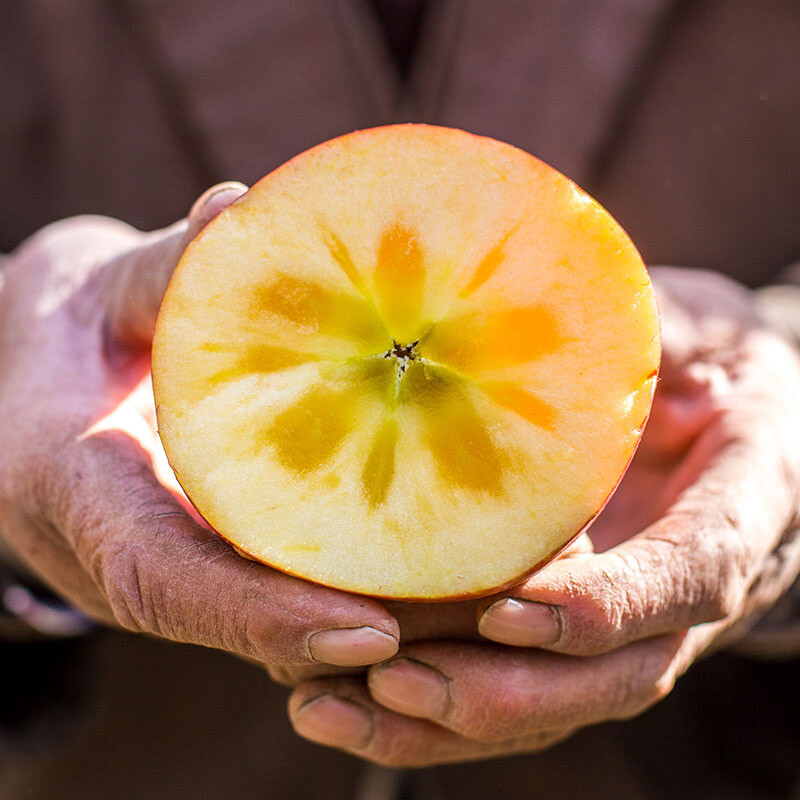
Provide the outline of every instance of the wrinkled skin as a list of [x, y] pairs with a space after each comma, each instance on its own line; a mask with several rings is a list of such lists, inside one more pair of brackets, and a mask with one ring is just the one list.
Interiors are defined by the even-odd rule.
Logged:
[[[167, 638], [220, 648], [265, 665], [276, 680], [296, 685], [288, 706], [299, 734], [379, 763], [422, 765], [537, 751], [590, 723], [633, 716], [667, 695], [677, 677], [701, 654], [735, 639], [786, 589], [800, 568], [797, 528], [800, 518], [800, 360], [792, 347], [758, 323], [746, 290], [715, 274], [673, 269], [654, 270], [664, 329], [664, 361], [653, 413], [642, 444], [617, 494], [592, 528], [559, 559], [499, 599], [435, 605], [389, 604], [316, 586], [240, 559], [193, 517], [165, 464], [156, 435], [148, 376], [148, 347], [158, 303], [177, 259], [190, 238], [243, 187], [228, 187], [199, 199], [187, 222], [147, 235], [109, 219], [75, 217], [42, 230], [12, 255], [0, 299], [0, 525], [10, 551], [70, 602], [101, 622]], [[402, 652], [393, 656], [402, 630]]]
[[67, 600], [94, 619], [134, 631], [220, 648], [268, 665], [298, 665], [325, 662], [347, 665], [374, 663], [390, 656], [397, 650], [398, 623], [378, 602], [313, 585], [242, 559], [192, 517], [165, 462], [155, 430], [152, 391], [149, 384], [149, 349], [156, 312], [170, 275], [186, 244], [210, 218], [245, 190], [241, 185], [222, 185], [197, 201], [188, 221], [146, 235], [112, 219], [82, 216], [50, 225], [25, 242], [9, 259], [0, 298], [0, 521], [8, 549]]
[[[503, 603], [494, 597], [477, 605], [480, 633], [501, 643], [432, 641], [404, 644], [398, 657], [370, 668], [365, 678], [341, 677], [308, 680], [297, 687], [289, 703], [295, 729], [309, 738], [384, 764], [417, 766], [537, 751], [589, 724], [634, 716], [663, 698], [695, 659], [740, 637], [794, 580], [800, 568], [800, 360], [795, 349], [758, 322], [749, 293], [733, 281], [709, 272], [663, 268], [652, 270], [662, 314], [664, 355], [659, 386], [644, 439], [616, 495], [583, 539], [562, 557], [505, 595], [522, 602]], [[454, 611], [429, 606], [423, 611], [429, 630], [439, 624], [453, 634]]]

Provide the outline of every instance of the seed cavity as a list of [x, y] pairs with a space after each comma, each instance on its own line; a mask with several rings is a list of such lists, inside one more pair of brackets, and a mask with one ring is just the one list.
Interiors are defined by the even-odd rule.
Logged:
[[419, 358], [419, 354], [416, 349], [419, 343], [419, 339], [414, 341], [407, 345], [401, 344], [393, 339], [393, 347], [382, 356], [387, 359], [396, 359], [398, 370], [398, 377], [402, 376], [405, 372], [410, 363], [414, 362]]

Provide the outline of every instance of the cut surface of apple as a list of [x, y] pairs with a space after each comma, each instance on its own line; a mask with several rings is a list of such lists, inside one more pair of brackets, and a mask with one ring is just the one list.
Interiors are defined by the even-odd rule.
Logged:
[[593, 200], [553, 168], [509, 145], [456, 130], [418, 125], [401, 125], [356, 132], [309, 150], [264, 178], [205, 228], [189, 246], [169, 285], [158, 320], [153, 350], [153, 373], [159, 429], [170, 462], [190, 500], [213, 528], [245, 554], [296, 576], [359, 593], [403, 599], [451, 599], [485, 594], [511, 583], [555, 555], [599, 512], [619, 481], [636, 448], [649, 412], [660, 355], [659, 320], [652, 286], [638, 253], [618, 224]]

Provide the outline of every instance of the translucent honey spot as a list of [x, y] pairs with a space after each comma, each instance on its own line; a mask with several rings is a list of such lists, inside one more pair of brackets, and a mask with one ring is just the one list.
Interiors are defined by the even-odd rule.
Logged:
[[549, 310], [541, 306], [525, 308], [514, 308], [485, 315], [476, 313], [453, 319], [447, 319], [437, 323], [424, 343], [424, 353], [433, 360], [467, 373], [479, 373], [486, 370], [527, 363], [555, 351], [566, 341], [559, 331], [555, 317]]
[[553, 407], [531, 392], [513, 383], [489, 383], [483, 385], [484, 390], [493, 401], [517, 414], [529, 422], [537, 426], [550, 431], [554, 430], [555, 424], [555, 411]]
[[357, 398], [357, 388], [346, 388], [334, 390], [324, 386], [312, 390], [293, 405], [284, 411], [264, 430], [259, 433], [256, 445], [271, 445], [275, 450], [280, 461], [285, 467], [305, 476], [326, 463], [337, 451], [355, 426], [355, 402]]
[[485, 282], [489, 280], [502, 263], [504, 259], [504, 248], [511, 235], [516, 231], [518, 226], [515, 226], [485, 255], [479, 264], [467, 285], [459, 293], [462, 298], [469, 296], [482, 286]]
[[325, 244], [334, 260], [342, 270], [354, 286], [363, 294], [367, 293], [365, 284], [353, 260], [347, 247], [332, 231], [322, 225], [323, 237]]
[[256, 289], [250, 308], [250, 315], [254, 322], [266, 312], [283, 318], [298, 328], [299, 332], [309, 335], [315, 333], [359, 341], [377, 349], [387, 340], [386, 330], [372, 305], [363, 298], [335, 292], [315, 283], [286, 275], [280, 275], [273, 281]]
[[433, 455], [439, 474], [445, 482], [474, 491], [498, 495], [502, 493], [502, 480], [507, 456], [493, 441], [486, 423], [477, 411], [459, 379], [446, 371], [429, 365], [414, 363], [407, 370], [403, 382], [402, 400], [418, 405], [423, 418], [425, 443]]
[[330, 293], [318, 284], [283, 275], [273, 282], [258, 289], [255, 295], [252, 310], [256, 314], [264, 311], [281, 316], [297, 325], [317, 330], [331, 318]]
[[344, 387], [356, 389], [363, 395], [369, 394], [383, 401], [387, 406], [391, 407], [395, 406], [397, 375], [396, 366], [389, 360], [379, 356], [370, 358], [350, 359], [339, 363], [333, 362], [321, 368], [321, 374], [324, 379], [330, 382], [340, 384]]
[[[217, 385], [223, 382], [236, 380], [251, 374], [268, 374], [317, 360], [315, 355], [291, 350], [280, 347], [268, 345], [252, 345], [243, 347], [237, 354], [235, 350], [227, 350], [236, 353], [236, 358], [232, 363], [210, 376], [208, 380], [211, 385]], [[226, 352], [218, 348], [216, 352]]]
[[369, 505], [372, 510], [384, 502], [395, 473], [395, 454], [398, 432], [397, 419], [393, 416], [389, 416], [384, 421], [373, 441], [361, 477], [361, 483]]
[[416, 232], [398, 222], [384, 231], [378, 249], [374, 280], [379, 307], [389, 330], [398, 342], [412, 338], [420, 317], [426, 274], [426, 268]]
[[503, 468], [500, 453], [490, 438], [484, 422], [470, 405], [450, 409], [443, 426], [441, 421], [427, 425], [426, 433], [429, 447], [436, 461], [441, 475], [448, 483], [456, 484], [473, 491], [485, 491], [494, 495], [501, 494]]

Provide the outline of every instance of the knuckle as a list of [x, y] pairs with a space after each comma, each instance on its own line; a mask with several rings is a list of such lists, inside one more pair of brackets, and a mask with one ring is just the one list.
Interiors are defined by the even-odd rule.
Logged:
[[674, 687], [676, 678], [675, 665], [675, 655], [681, 640], [681, 636], [663, 636], [658, 640], [651, 640], [642, 647], [638, 655], [635, 681], [620, 683], [615, 702], [620, 711], [619, 718], [625, 719], [637, 716], [666, 697]]
[[676, 680], [672, 671], [665, 673], [652, 684], [648, 706], [653, 705], [665, 699], [672, 691], [675, 685]]
[[164, 575], [157, 556], [144, 544], [114, 542], [101, 544], [94, 552], [90, 561], [91, 573], [103, 591], [115, 621], [127, 631], [152, 634], [163, 638], [215, 647], [247, 657], [257, 658], [261, 655], [254, 642], [249, 641], [246, 619], [236, 624], [225, 623], [224, 617], [225, 603], [208, 604], [202, 587], [193, 585], [192, 575], [184, 575], [182, 581], [169, 586], [169, 577]]
[[521, 720], [521, 711], [519, 702], [511, 701], [504, 693], [493, 701], [490, 707], [484, 704], [482, 713], [476, 715], [465, 725], [459, 726], [458, 733], [468, 739], [484, 744], [490, 744], [507, 739], [511, 736], [518, 734]]
[[675, 684], [675, 679], [671, 672], [667, 672], [659, 676], [651, 678], [648, 682], [643, 682], [632, 698], [632, 702], [628, 716], [637, 716], [666, 698], [671, 692]]
[[628, 719], [638, 716], [665, 698], [671, 692], [675, 682], [673, 677], [664, 675], [650, 681], [640, 683], [634, 691], [627, 693], [623, 707], [623, 712], [618, 716], [622, 719]]
[[530, 675], [523, 669], [516, 671], [510, 668], [502, 685], [491, 685], [482, 701], [469, 704], [466, 714], [459, 719], [451, 712], [450, 716], [453, 720], [452, 727], [461, 735], [470, 740], [484, 744], [491, 744], [520, 735], [520, 727], [527, 727], [535, 716], [535, 706], [531, 694]]
[[674, 687], [675, 683], [674, 671], [668, 668], [662, 669], [661, 664], [657, 662], [656, 667], [642, 684], [636, 698], [637, 702], [634, 709], [635, 713], [639, 713], [649, 708], [667, 697]]
[[731, 583], [726, 583], [725, 579], [721, 579], [720, 584], [710, 594], [706, 601], [705, 608], [704, 621], [710, 622], [723, 620], [733, 615], [739, 606], [741, 601], [741, 595], [738, 587]]
[[603, 562], [592, 574], [591, 579], [570, 597], [559, 609], [561, 628], [561, 638], [553, 649], [576, 656], [591, 656], [607, 652], [619, 646], [630, 633], [632, 627], [642, 616], [642, 607], [646, 604], [640, 596], [639, 568], [633, 557], [620, 552], [609, 552], [603, 556]]
[[619, 634], [623, 631], [628, 602], [626, 594], [619, 591], [619, 584], [614, 584], [610, 579], [602, 590], [574, 598], [566, 609], [562, 609], [562, 640], [572, 654], [584, 656], [597, 654], [613, 649]]
[[672, 620], [676, 625], [687, 626], [724, 619], [737, 611], [746, 592], [750, 567], [750, 555], [742, 535], [742, 523], [733, 513], [714, 507], [714, 502], [708, 502], [702, 509], [692, 507], [672, 512], [671, 521], [679, 530], [679, 540], [676, 544], [670, 569], [671, 577], [667, 590], [680, 606]]
[[175, 623], [175, 615], [171, 613], [171, 600], [177, 593], [165, 591], [158, 574], [153, 569], [154, 558], [146, 544], [134, 541], [134, 537], [117, 536], [110, 533], [101, 524], [89, 533], [85, 530], [77, 538], [85, 569], [104, 596], [115, 622], [127, 631], [148, 633], [172, 639], [178, 639]]
[[734, 614], [740, 606], [747, 586], [748, 563], [748, 553], [739, 531], [737, 521], [722, 513], [717, 535], [705, 539], [703, 558], [709, 568], [706, 572], [701, 594], [702, 621], [707, 622], [722, 620]]
[[95, 581], [103, 591], [115, 621], [122, 627], [131, 631], [161, 634], [162, 626], [146, 593], [141, 566], [142, 555], [135, 546], [124, 545], [113, 545], [101, 543], [91, 553], [89, 559], [89, 571]]

